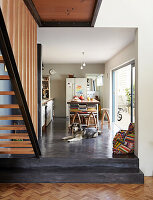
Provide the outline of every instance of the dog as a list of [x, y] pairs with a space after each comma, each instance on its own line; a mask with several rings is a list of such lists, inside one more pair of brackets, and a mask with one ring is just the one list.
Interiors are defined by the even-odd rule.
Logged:
[[84, 137], [85, 139], [94, 138], [98, 137], [98, 132], [96, 128], [85, 128], [84, 133]]
[[69, 128], [69, 132], [72, 134], [69, 136], [67, 136], [61, 139], [66, 140], [69, 142], [73, 139], [73, 141], [77, 141], [82, 140], [83, 130], [82, 126], [78, 123], [73, 123]]
[[82, 124], [77, 123], [73, 123], [70, 128], [70, 129], [72, 135], [71, 136], [67, 136], [61, 139], [66, 140], [68, 141], [66, 142], [72, 142], [79, 141], [83, 139], [96, 138], [99, 134], [96, 128], [85, 128], [84, 126], [84, 128], [80, 125]]

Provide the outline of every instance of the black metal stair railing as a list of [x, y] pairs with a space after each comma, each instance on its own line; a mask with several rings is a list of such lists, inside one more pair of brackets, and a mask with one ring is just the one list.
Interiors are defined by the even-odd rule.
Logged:
[[8, 74], [16, 96], [23, 119], [25, 123], [26, 128], [29, 135], [34, 152], [37, 158], [38, 157], [41, 155], [41, 154], [37, 138], [35, 132], [33, 124], [29, 110], [25, 96], [20, 78], [15, 60], [11, 45], [7, 31], [2, 13], [1, 8], [0, 9], [0, 47], [1, 51], [5, 64], [7, 68]]

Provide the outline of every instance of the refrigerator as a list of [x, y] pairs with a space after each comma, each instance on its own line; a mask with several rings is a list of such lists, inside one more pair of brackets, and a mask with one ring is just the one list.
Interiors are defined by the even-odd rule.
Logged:
[[69, 115], [69, 104], [68, 106], [67, 102], [72, 100], [74, 96], [78, 96], [83, 95], [85, 99], [86, 97], [87, 99], [87, 78], [66, 78], [66, 117], [70, 116]]

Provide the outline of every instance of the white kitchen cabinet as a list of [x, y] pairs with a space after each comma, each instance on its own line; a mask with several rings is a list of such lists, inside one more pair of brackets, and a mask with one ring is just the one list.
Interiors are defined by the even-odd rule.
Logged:
[[53, 119], [54, 113], [54, 100], [52, 99], [48, 100], [43, 100], [42, 109], [42, 127], [44, 126], [48, 126], [49, 124]]
[[53, 100], [51, 100], [47, 102], [46, 105], [46, 126], [50, 125], [49, 124], [53, 119]]
[[45, 105], [42, 105], [42, 127], [45, 126]]

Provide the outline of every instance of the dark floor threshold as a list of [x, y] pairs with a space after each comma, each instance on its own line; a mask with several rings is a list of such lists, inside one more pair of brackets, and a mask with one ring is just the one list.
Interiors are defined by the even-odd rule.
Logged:
[[139, 169], [139, 160], [136, 156], [132, 158], [115, 158], [97, 159], [99, 158], [93, 159], [82, 159], [60, 158], [39, 158], [41, 159], [33, 158], [0, 158], [0, 182], [3, 183], [115, 183], [138, 184], [144, 184], [144, 177], [143, 173]]
[[86, 158], [82, 159], [74, 158], [52, 158], [48, 157], [44, 158], [43, 157], [39, 159], [35, 158], [1, 158], [0, 161], [0, 168], [32, 168], [51, 167], [55, 167], [53, 166], [60, 167], [82, 167], [80, 166], [87, 167], [107, 167], [126, 168], [135, 168], [139, 169], [139, 160], [137, 157], [131, 158], [102, 158], [90, 159]]
[[104, 172], [90, 172], [83, 170], [79, 172], [77, 171], [63, 172], [62, 170], [58, 172], [55, 171], [55, 172], [49, 169], [39, 169], [41, 170], [35, 169], [28, 170], [24, 169], [16, 169], [14, 170], [5, 170], [1, 170], [0, 175], [0, 183], [107, 183], [128, 184], [144, 184], [144, 176], [142, 172], [141, 171], [132, 173], [131, 172], [127, 173], [114, 173], [113, 171], [108, 173]]

